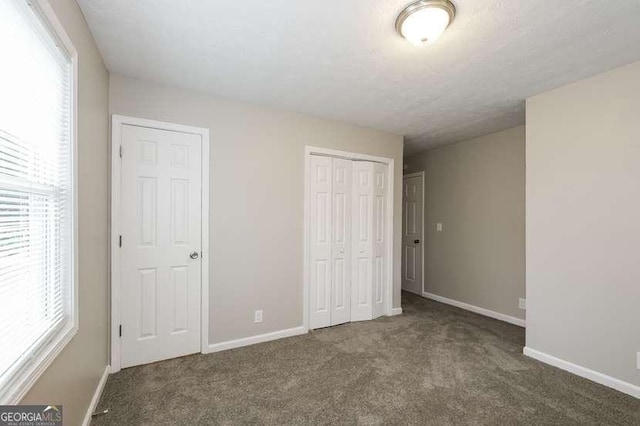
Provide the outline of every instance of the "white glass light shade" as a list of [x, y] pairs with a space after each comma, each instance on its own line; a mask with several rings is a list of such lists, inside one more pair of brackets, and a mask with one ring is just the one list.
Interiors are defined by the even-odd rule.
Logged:
[[408, 6], [400, 15], [396, 23], [396, 28], [403, 37], [413, 44], [418, 46], [422, 46], [437, 40], [449, 25], [455, 15], [455, 7], [448, 0], [422, 0]]

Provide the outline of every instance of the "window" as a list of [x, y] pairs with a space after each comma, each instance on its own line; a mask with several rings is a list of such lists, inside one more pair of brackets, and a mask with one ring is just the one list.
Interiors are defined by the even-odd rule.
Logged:
[[0, 128], [0, 403], [16, 403], [74, 334], [77, 328], [75, 278], [74, 150], [74, 136], [75, 52], [63, 34], [53, 29], [59, 26], [46, 3], [30, 6], [26, 0], [0, 0]]

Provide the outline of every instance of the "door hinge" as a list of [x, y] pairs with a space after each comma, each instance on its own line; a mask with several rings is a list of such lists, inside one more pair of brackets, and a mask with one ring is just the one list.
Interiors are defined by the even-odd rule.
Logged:
[[119, 247], [122, 247], [122, 235], [120, 235], [119, 238]]
[[119, 147], [119, 157], [122, 158], [122, 155], [123, 149], [121, 144]]
[[119, 337], [122, 337], [122, 325], [119, 325]]

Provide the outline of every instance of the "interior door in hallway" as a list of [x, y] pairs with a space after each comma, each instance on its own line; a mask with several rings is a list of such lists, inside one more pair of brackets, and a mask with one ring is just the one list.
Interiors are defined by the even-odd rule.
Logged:
[[127, 125], [122, 126], [122, 170], [120, 220], [122, 233], [121, 256], [121, 310], [122, 334], [121, 366], [127, 367], [200, 352], [201, 260], [201, 181], [202, 141], [199, 135]]
[[424, 188], [423, 189], [424, 176], [422, 172], [416, 174], [408, 175], [403, 178], [403, 187], [402, 258], [402, 289], [422, 296], [423, 288], [423, 230], [423, 210]]

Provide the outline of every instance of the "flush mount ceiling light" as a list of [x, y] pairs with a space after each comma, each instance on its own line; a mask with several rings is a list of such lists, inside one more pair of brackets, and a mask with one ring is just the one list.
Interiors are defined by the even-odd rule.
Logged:
[[448, 0], [420, 0], [411, 4], [404, 9], [397, 18], [395, 26], [399, 34], [413, 44], [419, 46], [423, 46], [436, 40], [450, 24], [454, 19], [456, 10], [454, 5]]

